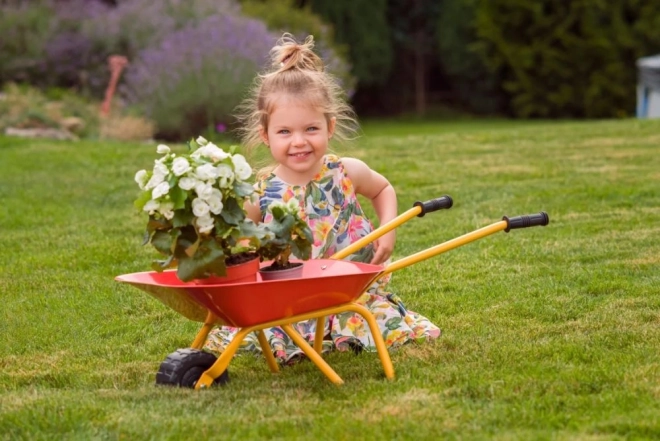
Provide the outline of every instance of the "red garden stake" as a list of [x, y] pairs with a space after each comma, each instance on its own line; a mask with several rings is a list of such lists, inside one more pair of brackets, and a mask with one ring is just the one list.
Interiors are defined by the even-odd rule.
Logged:
[[108, 63], [111, 74], [110, 80], [105, 92], [105, 98], [101, 106], [101, 115], [106, 116], [108, 115], [110, 111], [111, 101], [114, 94], [122, 71], [128, 63], [128, 61], [126, 57], [118, 55], [113, 55], [108, 58]]

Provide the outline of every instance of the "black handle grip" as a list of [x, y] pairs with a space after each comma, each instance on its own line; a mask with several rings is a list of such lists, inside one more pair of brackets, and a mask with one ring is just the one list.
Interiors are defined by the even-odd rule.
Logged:
[[412, 205], [421, 207], [421, 212], [416, 216], [423, 217], [427, 213], [435, 211], [442, 209], [448, 209], [452, 207], [453, 203], [452, 198], [448, 195], [444, 195], [444, 196], [424, 202], [418, 201]]
[[534, 214], [517, 216], [512, 218], [505, 216], [501, 218], [507, 222], [507, 227], [504, 231], [508, 233], [511, 229], [515, 229], [531, 227], [536, 226], [544, 226], [548, 225], [549, 221], [549, 215], [545, 212], [542, 212]]

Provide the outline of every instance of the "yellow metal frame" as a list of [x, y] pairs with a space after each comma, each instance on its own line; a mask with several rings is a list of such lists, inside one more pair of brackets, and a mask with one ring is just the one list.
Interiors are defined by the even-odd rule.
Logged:
[[[244, 338], [251, 332], [256, 332], [263, 353], [269, 368], [274, 373], [279, 372], [279, 367], [272, 353], [263, 331], [264, 329], [277, 326], [281, 327], [305, 354], [323, 373], [331, 382], [338, 385], [343, 384], [343, 380], [339, 376], [323, 359], [321, 355], [324, 321], [326, 316], [348, 311], [356, 312], [366, 320], [371, 332], [386, 378], [390, 379], [394, 378], [394, 369], [388, 352], [377, 323], [372, 314], [362, 305], [355, 303], [348, 303], [340, 306], [321, 309], [315, 311], [240, 329], [221, 355], [211, 367], [203, 373], [195, 385], [195, 389], [210, 387], [214, 381], [225, 371]], [[293, 327], [292, 323], [317, 318], [317, 329], [313, 348]], [[194, 341], [192, 347], [196, 349], [201, 349], [210, 331], [216, 322], [215, 316], [211, 312]]]
[[[353, 302], [342, 305], [323, 309], [278, 320], [243, 328], [239, 330], [225, 350], [211, 367], [201, 375], [194, 389], [210, 387], [214, 381], [225, 371], [244, 338], [251, 332], [257, 332], [257, 337], [269, 368], [274, 373], [279, 372], [279, 368], [264, 334], [263, 329], [280, 326], [328, 379], [338, 386], [344, 382], [331, 367], [323, 360], [321, 353], [324, 331], [325, 317], [347, 311], [352, 311], [360, 315], [366, 320], [371, 332], [386, 378], [390, 379], [394, 378], [394, 369], [377, 322], [369, 310], [357, 303]], [[388, 265], [374, 278], [377, 279], [387, 274], [503, 230], [508, 227], [508, 222], [503, 220], [401, 259]], [[333, 255], [331, 259], [343, 259], [421, 212], [421, 207], [414, 207], [348, 247]], [[291, 324], [310, 319], [318, 319], [313, 347], [293, 328]], [[202, 327], [192, 344], [192, 348], [201, 350], [212, 327], [221, 322], [209, 311]]]

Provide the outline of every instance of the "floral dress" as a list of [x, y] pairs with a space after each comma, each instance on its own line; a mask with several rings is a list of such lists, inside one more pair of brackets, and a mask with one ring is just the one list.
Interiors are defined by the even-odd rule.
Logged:
[[[312, 258], [327, 258], [374, 230], [373, 226], [363, 213], [352, 185], [339, 158], [333, 155], [326, 155], [322, 169], [313, 180], [304, 186], [292, 186], [271, 174], [258, 183], [261, 213], [264, 221], [269, 221], [268, 205], [275, 200], [287, 202], [294, 197], [299, 200], [314, 237]], [[406, 309], [396, 296], [384, 290], [389, 279], [388, 275], [376, 283], [356, 301], [372, 312], [379, 326], [387, 347], [395, 347], [412, 341], [419, 342], [440, 336], [440, 329], [423, 316]], [[368, 325], [359, 314], [349, 311], [328, 317], [325, 321], [325, 336], [322, 350], [376, 350]], [[263, 330], [276, 358], [282, 365], [294, 362], [305, 354], [280, 327]], [[238, 329], [224, 326], [212, 329], [203, 349], [216, 354], [220, 354], [231, 341]], [[316, 318], [292, 325], [311, 345], [315, 336]], [[373, 246], [370, 244], [345, 259], [354, 261], [369, 262], [373, 255]], [[255, 334], [251, 332], [242, 343], [241, 350], [260, 352], [261, 348]]]

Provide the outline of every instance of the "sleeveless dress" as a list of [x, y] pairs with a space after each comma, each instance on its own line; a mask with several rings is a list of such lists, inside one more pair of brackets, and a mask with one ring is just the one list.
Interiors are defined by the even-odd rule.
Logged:
[[[352, 185], [339, 158], [333, 155], [326, 155], [321, 171], [305, 186], [290, 185], [272, 174], [258, 182], [259, 203], [263, 220], [267, 222], [271, 215], [267, 210], [268, 205], [275, 200], [288, 201], [293, 198], [298, 199], [314, 238], [312, 258], [327, 258], [374, 230], [372, 224], [363, 213]], [[421, 342], [429, 338], [440, 337], [440, 329], [423, 316], [406, 309], [397, 297], [385, 290], [390, 274], [374, 284], [357, 301], [365, 306], [375, 317], [387, 347], [395, 347], [410, 342]], [[323, 351], [338, 350], [376, 350], [367, 324], [361, 316], [352, 312], [345, 312], [326, 318]], [[282, 364], [293, 363], [305, 355], [280, 327], [263, 330], [276, 359]], [[224, 326], [212, 329], [203, 349], [217, 355], [221, 353], [237, 332], [237, 328]], [[311, 345], [315, 337], [316, 319], [312, 319], [292, 325]], [[370, 244], [345, 259], [350, 261], [370, 262], [374, 247]], [[255, 334], [251, 333], [243, 341], [240, 350], [258, 353], [262, 350]]]

